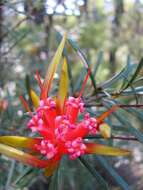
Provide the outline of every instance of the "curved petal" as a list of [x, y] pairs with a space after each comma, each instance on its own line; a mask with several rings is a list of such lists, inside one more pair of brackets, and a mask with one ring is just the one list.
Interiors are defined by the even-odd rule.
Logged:
[[40, 88], [41, 90], [42, 88], [42, 81], [39, 73], [37, 69], [36, 71], [36, 79]]
[[85, 137], [88, 133], [89, 132], [88, 128], [85, 128], [83, 123], [81, 123], [83, 122], [79, 123], [75, 129], [71, 130], [70, 131], [66, 133], [64, 138], [67, 140], [71, 140], [76, 138], [79, 137]]
[[90, 69], [88, 67], [88, 71], [84, 80], [82, 84], [81, 91], [80, 89], [79, 95], [79, 99], [81, 97], [85, 88], [85, 86], [87, 82], [91, 72], [90, 73]]
[[19, 97], [23, 105], [26, 110], [26, 112], [27, 110], [32, 117], [32, 112], [29, 107], [27, 103], [21, 94]]
[[64, 60], [61, 72], [59, 87], [58, 96], [58, 102], [61, 109], [63, 109], [64, 105], [68, 90], [68, 74], [67, 65], [67, 61], [65, 57], [64, 56]]
[[105, 118], [106, 118], [112, 113], [115, 111], [116, 111], [117, 108], [119, 108], [119, 106], [115, 105], [113, 106], [109, 109], [103, 113], [98, 117], [97, 116], [97, 121], [99, 124], [103, 122]]
[[18, 136], [0, 136], [0, 143], [14, 147], [19, 148], [25, 148], [34, 149], [34, 145], [36, 144], [40, 144], [40, 143], [42, 139], [43, 138], [33, 138]]
[[100, 144], [91, 143], [87, 143], [86, 145], [87, 149], [86, 147], [86, 153], [89, 154], [97, 154], [101, 155], [116, 156], [127, 156], [131, 154], [132, 153], [128, 150], [117, 148], [104, 145]]
[[43, 168], [47, 167], [49, 163], [47, 162], [49, 161], [43, 160], [41, 160], [37, 158], [36, 157], [31, 155], [27, 153], [22, 152], [24, 151], [18, 150], [16, 149], [7, 145], [1, 144], [0, 145], [0, 153], [4, 154], [6, 156], [14, 159], [23, 163], [23, 164], [27, 164], [32, 166], [35, 167], [39, 168]]
[[30, 96], [34, 107], [37, 108], [39, 105], [39, 100], [40, 100], [38, 96], [34, 90], [30, 89]]
[[46, 75], [42, 88], [41, 95], [41, 99], [45, 99], [46, 98], [52, 82], [53, 80], [54, 75], [58, 65], [60, 62], [60, 60], [62, 56], [62, 54], [64, 47], [66, 39], [66, 35], [67, 37], [66, 33], [65, 33], [61, 42], [55, 54], [55, 55], [52, 60], [51, 64], [50, 64], [47, 72]]

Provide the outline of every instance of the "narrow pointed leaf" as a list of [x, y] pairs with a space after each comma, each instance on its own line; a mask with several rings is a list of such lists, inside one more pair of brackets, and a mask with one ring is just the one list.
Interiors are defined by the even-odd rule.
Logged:
[[61, 73], [60, 81], [59, 85], [58, 100], [61, 108], [63, 108], [65, 100], [67, 95], [68, 89], [68, 76], [67, 61], [65, 57], [64, 56], [64, 60]]
[[139, 118], [139, 119], [143, 121], [143, 114], [142, 110], [138, 110], [134, 108], [129, 108], [127, 109], [126, 110], [126, 111], [134, 115]]
[[[143, 143], [143, 134], [139, 131], [141, 130], [136, 129], [132, 124], [127, 118], [126, 116], [125, 118], [125, 114], [121, 113], [113, 113], [113, 116], [119, 121], [122, 126], [124, 126], [125, 130], [127, 131], [135, 137], [137, 138], [139, 142]], [[111, 102], [108, 102], [108, 105], [104, 103], [104, 106], [108, 108], [109, 104], [111, 104]], [[112, 103], [121, 103], [119, 102], [115, 101]]]
[[60, 61], [62, 56], [62, 54], [64, 47], [66, 39], [66, 36], [68, 35], [64, 34], [63, 38], [55, 54], [55, 55], [52, 60], [51, 64], [50, 64], [48, 69], [46, 75], [43, 85], [42, 89], [41, 96], [42, 99], [47, 97], [48, 92], [50, 88], [51, 84], [52, 83], [55, 72]]
[[113, 77], [102, 84], [99, 86], [103, 88], [103, 89], [111, 87], [112, 85], [122, 79], [123, 80], [125, 81], [123, 77], [123, 76], [127, 76], [131, 73], [134, 68], [134, 67], [133, 63], [132, 65], [128, 64], [128, 65], [124, 67], [121, 71], [113, 76]]
[[143, 77], [141, 77], [139, 78], [135, 80], [134, 80], [133, 84], [135, 84], [143, 81]]
[[19, 183], [26, 177], [30, 174], [35, 170], [38, 170], [36, 168], [26, 167], [26, 169], [24, 169], [22, 173], [19, 175], [13, 183], [13, 185], [17, 185]]
[[128, 82], [124, 87], [123, 89], [125, 90], [126, 89], [130, 86], [131, 86], [132, 82], [134, 81], [141, 70], [143, 66], [143, 57], [138, 64], [138, 65], [134, 73], [131, 78]]
[[127, 119], [128, 118], [126, 118], [121, 114], [114, 113], [114, 115], [123, 126], [127, 129], [128, 129], [129, 132], [139, 140], [137, 141], [141, 141], [139, 142], [143, 143], [143, 135], [139, 130], [134, 127], [133, 126]]
[[93, 74], [95, 77], [95, 73], [96, 74], [98, 69], [101, 63], [102, 65], [103, 61], [103, 51], [100, 51], [97, 56], [97, 60], [95, 66], [94, 67]]
[[79, 160], [88, 170], [95, 178], [97, 183], [99, 184], [99, 188], [101, 189], [108, 190], [109, 188], [107, 183], [104, 179], [100, 174], [97, 170], [96, 172], [96, 169], [90, 164], [88, 160], [85, 159], [87, 158], [80, 157]]
[[24, 151], [18, 150], [16, 149], [7, 145], [1, 144], [0, 145], [0, 153], [5, 155], [6, 156], [21, 162], [24, 164], [26, 164], [30, 165], [34, 167], [43, 168], [47, 166], [48, 164], [49, 163], [45, 160], [41, 160], [27, 153], [22, 152]]
[[101, 167], [105, 168], [106, 172], [107, 170], [108, 175], [110, 175], [120, 187], [124, 190], [132, 190], [132, 189], [122, 177], [117, 172], [105, 158], [101, 156], [97, 156], [96, 155], [95, 160], [98, 161], [101, 166]]
[[31, 89], [30, 90], [30, 96], [34, 107], [37, 108], [39, 105], [39, 98], [35, 91]]
[[87, 70], [90, 70], [90, 78], [92, 82], [93, 86], [95, 90], [96, 93], [96, 79], [95, 81], [94, 76], [91, 70], [90, 69], [90, 64], [88, 60], [84, 54], [81, 50], [76, 42], [71, 39], [68, 39], [68, 41], [69, 43], [76, 52], [80, 58], [84, 66]]
[[80, 47], [77, 52], [77, 53], [84, 65], [88, 72], [90, 69], [90, 77], [92, 84], [94, 88], [95, 94], [97, 90], [96, 87], [96, 79], [95, 81], [94, 76], [90, 68], [90, 63], [89, 62], [82, 51], [80, 49]]
[[[92, 82], [95, 92], [96, 92], [96, 79], [95, 81], [94, 76], [91, 70], [90, 69], [90, 64], [88, 60], [84, 54], [81, 50], [78, 45], [74, 40], [70, 39], [68, 39], [68, 41], [71, 46], [76, 52], [80, 58], [84, 66], [87, 70], [87, 71], [90, 70], [90, 78]], [[57, 34], [58, 39], [62, 38], [61, 37], [60, 33], [57, 33]]]
[[82, 68], [81, 73], [81, 74], [78, 79], [77, 79], [75, 84], [74, 85], [74, 92], [76, 92], [80, 91], [82, 84], [82, 83], [84, 79], [85, 74], [86, 76], [87, 70], [88, 69]]
[[87, 150], [86, 148], [86, 153], [91, 154], [107, 155], [112, 156], [127, 156], [131, 153], [130, 151], [118, 148], [116, 148], [100, 144], [91, 143], [87, 143], [89, 144], [86, 144]]
[[34, 146], [35, 144], [39, 144], [41, 141], [41, 139], [39, 138], [33, 138], [18, 136], [0, 136], [0, 143], [11, 146], [17, 148], [27, 148], [31, 149], [35, 147]]

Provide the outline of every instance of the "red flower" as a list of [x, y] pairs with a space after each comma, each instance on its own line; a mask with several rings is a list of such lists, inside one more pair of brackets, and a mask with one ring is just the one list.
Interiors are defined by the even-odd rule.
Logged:
[[[49, 97], [48, 95], [53, 79], [55, 72], [60, 60], [65, 43], [66, 39], [66, 34], [62, 40], [55, 55], [51, 64], [47, 72], [45, 79], [43, 83], [41, 82], [39, 74], [37, 72], [37, 79], [41, 90], [40, 99], [32, 89], [30, 92], [32, 101], [35, 107], [34, 115], [30, 110], [25, 100], [21, 96], [21, 100], [31, 116], [28, 126], [34, 134], [35, 132], [40, 137], [34, 138], [11, 136], [4, 136], [0, 137], [0, 152], [6, 155], [36, 167], [46, 168], [46, 174], [51, 175], [57, 166], [59, 162], [63, 155], [68, 155], [70, 159], [75, 159], [82, 155], [87, 154], [97, 154], [117, 156], [118, 155], [128, 155], [129, 151], [98, 144], [95, 144], [84, 140], [86, 136], [90, 134], [95, 135], [99, 132], [100, 126], [103, 122], [106, 117], [114, 111], [118, 107], [114, 106], [109, 110], [105, 112], [98, 118], [92, 117], [90, 115], [84, 108], [84, 103], [81, 97], [87, 80], [90, 73], [90, 70], [89, 70], [81, 88], [81, 92], [77, 98], [73, 97], [67, 97], [68, 87], [68, 80], [67, 63], [65, 57], [62, 68], [58, 92], [57, 97]], [[14, 148], [24, 148], [31, 151], [30, 155]], [[36, 153], [45, 157], [42, 161], [35, 156], [31, 155]], [[104, 126], [101, 127], [104, 132], [104, 136], [106, 137], [106, 131], [108, 134], [108, 128], [106, 125], [106, 130], [105, 132], [104, 130]], [[78, 119], [78, 115], [82, 115], [82, 119]]]
[[90, 134], [94, 134], [95, 135], [98, 129], [98, 123], [96, 119], [91, 117], [88, 113], [84, 113], [84, 119], [79, 122], [77, 122], [78, 114], [84, 112], [84, 104], [80, 98], [69, 97], [65, 102], [65, 108], [61, 113], [58, 111], [58, 107], [56, 103], [53, 99], [49, 97], [49, 98], [40, 101], [39, 107], [35, 110], [36, 114], [33, 115], [31, 120], [29, 121], [28, 126], [32, 131], [33, 132], [38, 132], [43, 138], [43, 139], [39, 145], [35, 144], [35, 148], [41, 152], [41, 154], [45, 155], [47, 159], [50, 159], [55, 157], [59, 158], [64, 154], [68, 154], [72, 160], [86, 153], [86, 144], [85, 144], [83, 139], [86, 135]]

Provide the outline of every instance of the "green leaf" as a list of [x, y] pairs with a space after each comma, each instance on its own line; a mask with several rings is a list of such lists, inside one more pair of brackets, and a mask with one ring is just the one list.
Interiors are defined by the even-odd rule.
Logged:
[[133, 75], [126, 85], [125, 85], [123, 89], [127, 89], [132, 83], [136, 78], [140, 71], [143, 65], [143, 58], [142, 58], [139, 63]]
[[111, 86], [119, 80], [122, 79], [124, 80], [123, 76], [127, 76], [132, 70], [134, 67], [134, 65], [131, 65], [129, 64], [123, 68], [119, 73], [115, 74], [112, 78], [105, 82], [101, 85], [100, 85], [103, 89], [111, 87]]
[[[79, 47], [77, 43], [73, 40], [69, 38], [68, 37], [68, 41], [69, 43], [76, 52], [80, 58], [83, 64], [87, 71], [87, 73], [90, 68], [90, 64], [86, 57]], [[92, 82], [93, 86], [95, 90], [96, 93], [96, 81], [95, 81], [93, 73], [90, 71], [90, 78]], [[58, 33], [57, 31], [57, 35], [58, 41], [61, 37], [60, 33]], [[63, 51], [64, 56], [65, 55], [67, 55], [67, 52], [65, 48]]]
[[97, 91], [96, 86], [96, 79], [95, 81], [94, 76], [90, 68], [90, 64], [84, 54], [81, 50], [80, 47], [77, 52], [77, 53], [79, 56], [84, 65], [87, 70], [87, 73], [90, 69], [90, 78], [95, 91], [96, 92]]
[[[125, 128], [134, 136], [142, 143], [143, 143], [143, 135], [139, 130], [132, 126], [132, 124], [128, 121], [127, 117], [124, 117], [126, 116], [122, 113], [116, 113], [118, 112], [112, 114]], [[110, 106], [108, 105], [112, 103], [110, 102], [109, 101], [107, 106], [107, 102], [102, 104], [106, 105], [104, 106], [108, 108]], [[114, 103], [119, 103], [116, 101], [117, 102], [113, 101], [111, 101]]]
[[107, 170], [108, 173], [116, 182], [123, 190], [131, 190], [130, 186], [126, 183], [124, 179], [120, 176], [112, 166], [108, 163], [106, 159], [101, 156], [96, 156], [95, 158], [101, 165], [103, 167]]
[[100, 174], [100, 173], [95, 170], [93, 166], [90, 165], [88, 161], [84, 158], [82, 157], [80, 157], [79, 160], [89, 171], [95, 178], [98, 184], [100, 185], [101, 189], [108, 190], [109, 190], [109, 187], [107, 183], [104, 179]]
[[138, 87], [134, 88], [134, 92], [132, 89], [123, 91], [122, 94], [125, 95], [134, 95], [134, 93], [141, 95], [143, 94], [143, 87], [141, 86], [142, 87]]
[[[139, 118], [139, 119], [143, 121], [143, 114], [142, 109], [140, 110], [138, 110], [134, 108], [127, 108], [126, 111], [134, 115]], [[142, 108], [143, 108], [143, 107], [142, 106]]]
[[35, 170], [37, 171], [38, 169], [26, 167], [26, 169], [24, 169], [24, 171], [20, 174], [21, 175], [17, 177], [17, 179], [12, 183], [15, 185], [19, 183], [20, 183], [20, 181], [28, 175]]
[[113, 114], [124, 127], [128, 129], [129, 132], [133, 135], [142, 143], [143, 143], [143, 135], [140, 131], [133, 127], [131, 123], [126, 119], [128, 118], [125, 118], [123, 114], [115, 113], [113, 113]]
[[139, 78], [135, 80], [134, 80], [133, 84], [135, 84], [139, 82], [143, 82], [143, 77], [141, 77]]
[[76, 92], [80, 91], [82, 84], [82, 83], [87, 72], [85, 68], [82, 68], [81, 73], [79, 77], [74, 85], [74, 92]]
[[90, 78], [95, 91], [95, 93], [97, 89], [96, 88], [96, 82], [94, 78], [94, 76], [90, 68], [90, 64], [83, 52], [81, 50], [76, 43], [76, 42], [71, 39], [68, 39], [69, 42], [72, 47], [76, 52], [80, 58], [84, 66], [87, 70], [87, 73], [89, 69], [90, 71]]
[[[137, 97], [136, 91], [131, 83], [130, 82], [130, 87], [133, 93], [134, 97], [136, 101], [136, 104], [138, 104], [138, 95]], [[126, 76], [123, 75], [123, 76], [127, 82], [129, 82]], [[123, 90], [122, 88], [121, 92]]]
[[93, 71], [93, 75], [95, 76], [100, 65], [103, 61], [103, 51], [100, 51], [97, 56], [97, 60]]

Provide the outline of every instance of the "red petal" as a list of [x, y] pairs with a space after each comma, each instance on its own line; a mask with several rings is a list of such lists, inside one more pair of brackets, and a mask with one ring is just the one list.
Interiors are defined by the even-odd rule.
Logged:
[[19, 148], [24, 148], [33, 149], [35, 145], [36, 144], [40, 144], [40, 143], [42, 139], [43, 138], [33, 138], [29, 137], [17, 136], [0, 136], [0, 143], [14, 147]]
[[41, 160], [37, 158], [36, 157], [24, 152], [20, 150], [18, 150], [14, 148], [7, 145], [1, 144], [0, 145], [0, 153], [4, 154], [4, 155], [19, 161], [25, 164], [31, 165], [31, 166], [40, 168], [44, 168], [48, 166], [50, 164], [45, 160]]
[[83, 123], [79, 123], [81, 124], [77, 124], [79, 125], [75, 128], [77, 129], [72, 129], [65, 135], [65, 139], [67, 140], [71, 140], [78, 137], [84, 137], [88, 134], [89, 130], [86, 128], [85, 127]]
[[113, 147], [108, 146], [100, 144], [91, 143], [87, 143], [86, 145], [87, 149], [86, 147], [86, 153], [89, 154], [97, 154], [102, 155], [117, 156], [128, 156], [131, 152], [127, 150]]
[[100, 115], [97, 119], [97, 121], [99, 124], [103, 122], [105, 118], [106, 118], [112, 113], [115, 111], [116, 111], [117, 108], [119, 108], [119, 106], [115, 105], [113, 106], [108, 110]]
[[42, 88], [42, 83], [41, 78], [39, 74], [38, 70], [36, 70], [36, 78], [38, 82], [38, 84], [40, 88], [41, 90]]
[[90, 73], [90, 69], [89, 68], [86, 76], [83, 82], [81, 90], [79, 94], [79, 99], [81, 97], [85, 88], [85, 86], [89, 77]]
[[63, 50], [65, 45], [66, 40], [66, 36], [68, 35], [64, 34], [63, 39], [62, 39], [58, 48], [52, 60], [51, 64], [50, 64], [47, 72], [46, 75], [44, 82], [42, 86], [41, 99], [43, 99], [47, 98], [48, 93], [50, 89], [52, 81], [53, 81], [53, 78], [56, 71], [57, 67], [60, 62], [62, 55]]
[[29, 113], [32, 117], [32, 112], [29, 107], [27, 103], [23, 97], [24, 96], [19, 96], [20, 99], [24, 107]]

